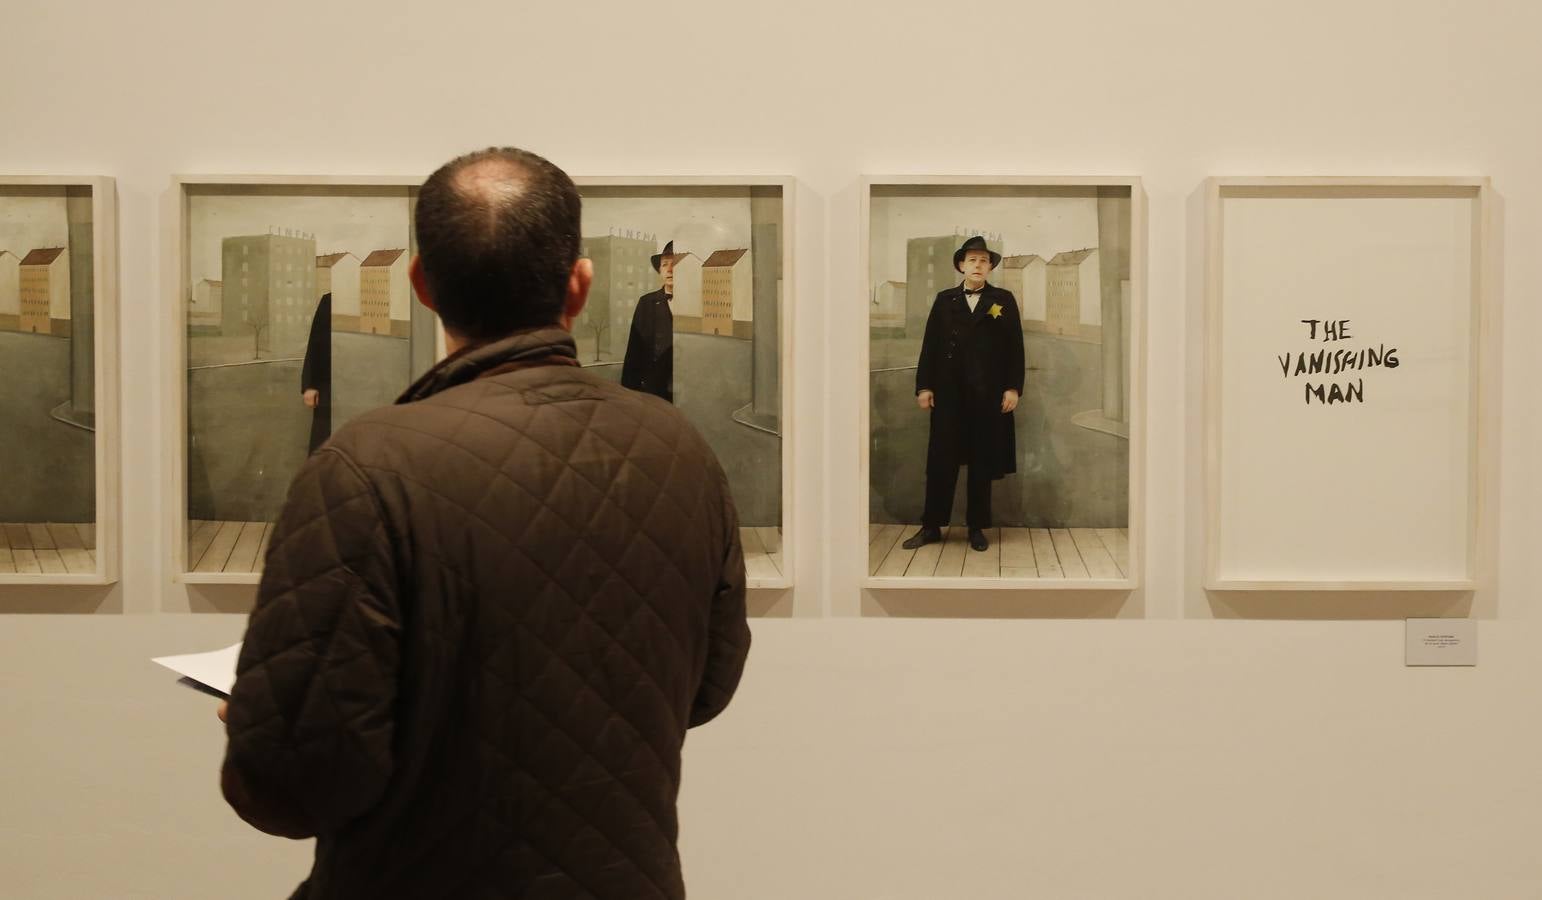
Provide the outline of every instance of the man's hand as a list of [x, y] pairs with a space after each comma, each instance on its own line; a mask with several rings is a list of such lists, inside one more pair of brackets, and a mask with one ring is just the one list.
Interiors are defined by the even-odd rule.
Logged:
[[935, 408], [934, 393], [929, 390], [923, 390], [917, 393], [917, 402], [919, 407], [924, 410]]
[[1010, 413], [1018, 406], [1019, 396], [1017, 392], [1009, 389], [1004, 392], [1001, 407], [1002, 414]]
[[223, 723], [227, 721], [228, 709], [228, 701], [222, 701], [217, 708], [216, 714], [219, 720]]
[[309, 389], [302, 392], [303, 403], [309, 408], [314, 409], [319, 405], [319, 389]]

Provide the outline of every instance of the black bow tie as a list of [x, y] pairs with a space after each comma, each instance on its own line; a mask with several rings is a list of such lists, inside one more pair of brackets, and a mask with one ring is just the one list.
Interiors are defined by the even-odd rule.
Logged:
[[978, 294], [982, 292], [984, 288], [983, 287], [978, 289], [964, 289], [964, 293], [966, 296]]

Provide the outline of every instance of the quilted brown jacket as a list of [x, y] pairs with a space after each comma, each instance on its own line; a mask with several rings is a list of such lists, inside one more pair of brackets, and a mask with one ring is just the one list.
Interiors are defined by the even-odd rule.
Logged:
[[298, 473], [274, 531], [230, 702], [223, 784], [227, 798], [246, 821], [271, 834], [317, 838], [314, 868], [296, 898], [527, 898], [679, 898], [685, 896], [678, 854], [676, 804], [685, 731], [718, 715], [737, 687], [750, 642], [744, 609], [745, 575], [736, 517], [722, 469], [698, 433], [667, 403], [583, 372], [567, 332], [547, 327], [453, 356], [427, 375], [396, 404], [345, 425]]

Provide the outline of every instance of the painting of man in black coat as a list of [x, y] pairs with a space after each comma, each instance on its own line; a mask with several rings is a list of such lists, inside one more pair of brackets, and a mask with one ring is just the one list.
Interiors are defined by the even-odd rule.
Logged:
[[673, 272], [676, 259], [671, 240], [659, 254], [651, 256], [650, 261], [661, 277], [661, 288], [640, 297], [635, 310], [623, 363], [621, 382], [623, 386], [655, 395], [673, 403], [673, 318], [670, 306], [674, 290]]
[[332, 295], [329, 291], [322, 295], [313, 316], [301, 373], [302, 400], [313, 412], [308, 452], [313, 454], [331, 435], [331, 317]]
[[926, 469], [926, 497], [921, 530], [902, 544], [908, 550], [941, 540], [942, 529], [949, 524], [959, 467], [967, 467], [966, 514], [970, 546], [980, 552], [989, 547], [985, 529], [991, 527], [991, 482], [1016, 472], [1016, 441], [1013, 414], [1023, 390], [1025, 374], [1024, 342], [1020, 309], [1013, 293], [987, 283], [988, 274], [1001, 262], [1001, 255], [988, 249], [984, 237], [969, 237], [954, 255], [954, 267], [964, 277], [961, 285], [937, 293], [927, 321], [918, 363], [915, 388], [918, 406], [930, 414]]

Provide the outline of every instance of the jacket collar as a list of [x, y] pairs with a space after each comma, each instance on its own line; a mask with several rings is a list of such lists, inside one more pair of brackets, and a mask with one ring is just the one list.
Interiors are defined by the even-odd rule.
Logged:
[[976, 323], [982, 320], [988, 311], [990, 304], [986, 302], [996, 289], [988, 280], [978, 295], [979, 299], [973, 311], [968, 310], [964, 287], [962, 283], [951, 289], [952, 298], [958, 301], [958, 306], [967, 316], [971, 323]]
[[576, 345], [570, 333], [556, 324], [517, 331], [503, 338], [463, 348], [435, 365], [395, 401], [399, 404], [425, 399], [451, 387], [470, 382], [493, 369], [513, 363], [538, 364], [548, 361], [562, 365], [577, 365]]

